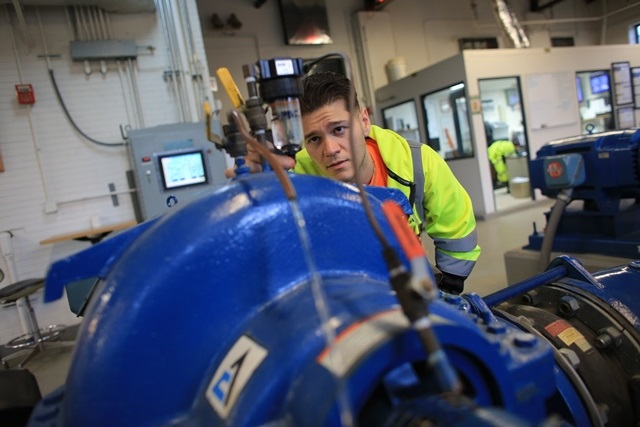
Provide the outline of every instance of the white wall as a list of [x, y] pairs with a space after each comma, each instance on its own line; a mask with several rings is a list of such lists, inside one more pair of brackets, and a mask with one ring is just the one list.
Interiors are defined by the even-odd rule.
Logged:
[[[586, 70], [610, 69], [613, 62], [630, 61], [631, 66], [640, 66], [640, 45], [610, 45], [602, 46], [544, 49], [488, 51], [470, 51], [464, 53], [469, 97], [479, 95], [477, 81], [482, 78], [520, 76], [523, 87], [523, 103], [530, 150], [532, 158], [540, 147], [551, 140], [581, 134], [579, 113], [577, 107], [577, 97], [574, 81], [576, 72]], [[528, 76], [559, 73], [569, 72], [572, 80], [571, 91], [576, 103], [571, 110], [575, 114], [571, 123], [539, 129], [532, 129], [532, 106], [529, 92], [526, 84]], [[476, 138], [484, 138], [482, 119], [481, 115], [473, 115], [472, 120]]]
[[[125, 173], [129, 168], [126, 150], [122, 147], [102, 147], [89, 143], [73, 129], [57, 101], [48, 73], [48, 62], [41, 56], [47, 53], [54, 56], [50, 63], [70, 114], [82, 130], [94, 139], [106, 142], [122, 142], [120, 127], [138, 127], [133, 112], [130, 82], [122, 66], [119, 73], [116, 61], [107, 61], [107, 74], [99, 72], [99, 64], [93, 63], [91, 75], [85, 74], [84, 63], [72, 62], [68, 43], [75, 38], [69, 19], [63, 7], [25, 7], [26, 33], [20, 29], [13, 7], [4, 4], [0, 9], [0, 149], [6, 170], [0, 174], [0, 231], [11, 231], [17, 276], [14, 280], [43, 276], [51, 262], [87, 247], [88, 243], [71, 241], [56, 244], [40, 245], [40, 241], [55, 235], [89, 229], [92, 217], [98, 217], [103, 225], [135, 219]], [[153, 46], [153, 52], [141, 47], [135, 65], [145, 127], [181, 121], [172, 85], [163, 80], [163, 72], [169, 68], [165, 39], [156, 13], [126, 15], [110, 14], [114, 39], [133, 39], [138, 46]], [[16, 328], [14, 309], [0, 309], [0, 343], [20, 333]], [[59, 301], [59, 309], [35, 309], [42, 312], [41, 323], [46, 324], [61, 321], [77, 321], [69, 312], [66, 301]], [[14, 84], [28, 83], [34, 86], [36, 102], [33, 106], [17, 104]], [[187, 1], [199, 58], [205, 58], [195, 1]], [[115, 207], [108, 192], [108, 183], [114, 183], [118, 194], [119, 205]], [[202, 109], [192, 96], [191, 111]], [[208, 70], [205, 62], [201, 68], [208, 82]]]

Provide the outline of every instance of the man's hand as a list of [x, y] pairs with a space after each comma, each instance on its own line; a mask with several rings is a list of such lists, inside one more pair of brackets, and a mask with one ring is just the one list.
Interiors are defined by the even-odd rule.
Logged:
[[466, 278], [461, 276], [456, 275], [449, 273], [442, 272], [442, 276], [437, 285], [439, 289], [443, 291], [448, 293], [457, 295], [461, 294], [464, 290], [464, 282]]
[[[245, 157], [245, 164], [249, 169], [251, 173], [257, 173], [262, 172], [262, 159], [255, 149], [248, 143], [247, 148], [248, 153]], [[287, 170], [295, 168], [295, 159], [284, 155], [274, 154], [278, 164], [281, 168]], [[236, 176], [235, 170], [234, 168], [230, 168], [225, 171], [225, 178], [232, 178]]]

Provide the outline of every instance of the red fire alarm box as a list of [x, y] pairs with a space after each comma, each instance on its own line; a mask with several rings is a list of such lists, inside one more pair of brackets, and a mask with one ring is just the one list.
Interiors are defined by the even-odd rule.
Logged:
[[16, 84], [15, 86], [17, 98], [19, 104], [29, 105], [35, 103], [35, 95], [31, 84]]

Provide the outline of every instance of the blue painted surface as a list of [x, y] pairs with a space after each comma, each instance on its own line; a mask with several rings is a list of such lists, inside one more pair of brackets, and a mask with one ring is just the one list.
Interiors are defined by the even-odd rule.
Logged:
[[530, 161], [530, 179], [532, 187], [540, 189], [545, 196], [555, 197], [560, 189], [548, 187], [545, 176], [547, 172], [544, 166], [547, 157], [565, 154], [578, 153], [583, 157], [585, 173], [584, 182], [574, 190], [573, 198], [583, 200], [590, 200], [595, 203], [599, 212], [616, 212], [620, 209], [617, 202], [622, 198], [629, 197], [637, 197], [640, 192], [640, 177], [638, 173], [638, 151], [640, 147], [640, 129], [636, 130], [620, 131], [569, 138], [552, 142], [541, 147], [536, 154], [536, 158]]
[[[634, 259], [640, 257], [640, 206], [636, 203], [640, 198], [640, 130], [617, 131], [569, 138], [551, 142], [540, 148], [529, 165], [531, 185], [549, 197], [555, 198], [571, 180], [571, 200], [584, 200], [583, 204], [570, 203], [564, 211], [554, 237], [553, 248], [554, 252], [591, 253]], [[544, 233], [534, 232], [529, 238], [529, 244], [524, 248], [541, 250]], [[585, 169], [569, 177], [571, 166], [576, 167], [579, 162]], [[555, 165], [564, 164], [562, 168], [555, 167], [553, 171], [549, 169], [551, 162]], [[560, 177], [549, 176], [561, 171]]]
[[[51, 285], [85, 274], [100, 275], [104, 280], [86, 311], [65, 387], [44, 399], [34, 411], [29, 426], [88, 426], [216, 425], [253, 426], [279, 420], [307, 426], [339, 425], [336, 378], [319, 362], [326, 345], [310, 286], [310, 273], [305, 262], [288, 201], [271, 173], [244, 177], [157, 220], [53, 266]], [[488, 313], [478, 316], [463, 298], [447, 295], [430, 305], [434, 330], [455, 368], [463, 376], [470, 403], [502, 408], [488, 410], [496, 420], [484, 420], [483, 409], [465, 409], [452, 425], [485, 421], [487, 425], [541, 423], [547, 417], [545, 401], [557, 393], [558, 384], [550, 344]], [[313, 255], [336, 332], [344, 340], [373, 318], [398, 311], [397, 301], [390, 288], [380, 246], [367, 223], [355, 188], [317, 177], [292, 176], [310, 237]], [[424, 361], [426, 355], [413, 330], [402, 328], [384, 334], [380, 343], [368, 347], [341, 379], [354, 412], [359, 413], [375, 387], [382, 385], [394, 391], [393, 398], [398, 409], [411, 404], [398, 390], [416, 379], [400, 374], [407, 363]], [[240, 368], [225, 371], [210, 384], [228, 352], [243, 335], [268, 352], [246, 383], [227, 418], [222, 419], [205, 397], [210, 388], [220, 401], [229, 397]], [[419, 398], [433, 406], [433, 416], [452, 421], [452, 405], [432, 390]], [[395, 249], [398, 245], [381, 213], [379, 200], [373, 198], [374, 213]], [[487, 311], [486, 304], [473, 300], [475, 309]], [[96, 254], [101, 255], [89, 265], [79, 266]], [[426, 383], [437, 388], [433, 372]], [[239, 366], [249, 359], [238, 357]]]

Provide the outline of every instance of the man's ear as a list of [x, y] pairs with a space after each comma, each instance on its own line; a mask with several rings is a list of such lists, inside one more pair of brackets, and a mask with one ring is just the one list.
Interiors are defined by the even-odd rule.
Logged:
[[360, 109], [360, 120], [362, 124], [364, 136], [368, 138], [370, 131], [371, 127], [371, 123], [368, 110], [366, 107]]

